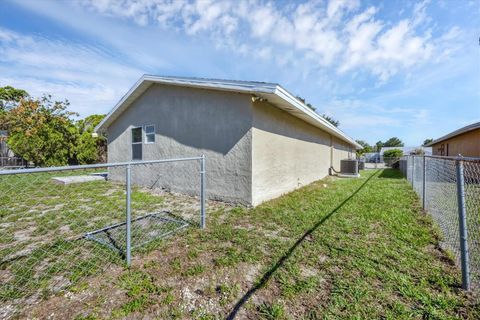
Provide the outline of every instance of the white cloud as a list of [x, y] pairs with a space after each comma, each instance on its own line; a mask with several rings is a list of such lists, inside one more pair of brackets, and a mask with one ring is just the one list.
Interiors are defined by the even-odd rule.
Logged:
[[437, 57], [435, 61], [446, 57], [455, 50], [450, 49], [447, 34], [432, 38], [430, 29], [419, 31], [429, 25], [431, 19], [427, 13], [429, 0], [416, 3], [407, 18], [397, 22], [383, 21], [378, 18], [379, 8], [370, 7], [357, 14], [360, 8], [360, 0], [331, 0], [326, 3], [311, 0], [281, 8], [274, 1], [184, 0], [140, 0], [132, 1], [100, 0], [81, 0], [81, 4], [100, 13], [131, 19], [141, 25], [152, 23], [168, 29], [182, 30], [188, 35], [204, 34], [212, 39], [216, 46], [227, 47], [238, 52], [247, 54], [256, 48], [266, 46], [272, 51], [268, 54], [255, 54], [260, 58], [274, 58], [278, 61], [287, 61], [281, 57], [287, 48], [296, 50], [296, 59], [302, 59], [317, 66], [337, 69], [340, 73], [351, 72], [357, 70], [366, 71], [378, 77], [381, 83], [386, 81], [393, 75], [431, 61], [433, 56]]
[[331, 0], [328, 2], [327, 9], [327, 15], [330, 19], [338, 17], [340, 18], [343, 14], [344, 11], [350, 11], [355, 9], [359, 7], [360, 5], [360, 1], [356, 0]]
[[430, 2], [430, 0], [423, 0], [425, 1], [418, 2], [414, 5], [412, 21], [412, 24], [415, 26], [424, 24], [431, 21], [431, 18], [427, 15], [426, 10]]
[[112, 106], [112, 101], [121, 96], [135, 80], [141, 76], [142, 71], [116, 62], [111, 55], [96, 47], [68, 42], [61, 39], [52, 40], [37, 36], [26, 36], [0, 27], [0, 86], [11, 85], [24, 89], [34, 96], [40, 96], [44, 94], [51, 94], [58, 100], [68, 99], [71, 103], [71, 109], [84, 115], [94, 112], [107, 112]]
[[413, 20], [403, 19], [389, 28], [381, 21], [375, 20], [375, 14], [378, 10], [373, 7], [371, 7], [351, 19], [346, 28], [348, 33], [349, 45], [344, 54], [344, 63], [340, 66], [339, 71], [344, 72], [357, 68], [366, 69], [375, 75], [382, 81], [386, 81], [401, 70], [408, 70], [413, 66], [428, 62], [437, 48], [433, 40], [432, 42], [429, 34], [418, 35], [415, 31], [415, 25], [419, 23], [419, 19], [424, 20], [424, 17], [418, 18], [419, 12]]

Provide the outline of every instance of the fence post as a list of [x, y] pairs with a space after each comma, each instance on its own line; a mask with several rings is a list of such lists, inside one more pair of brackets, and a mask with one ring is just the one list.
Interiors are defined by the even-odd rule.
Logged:
[[460, 244], [461, 256], [462, 283], [462, 287], [465, 291], [470, 289], [470, 285], [469, 258], [468, 239], [467, 224], [465, 203], [464, 174], [463, 161], [457, 158], [456, 163], [457, 196], [459, 219]]
[[206, 198], [205, 194], [206, 190], [205, 186], [206, 182], [205, 175], [205, 157], [203, 154], [201, 157], [201, 169], [200, 173], [201, 177], [201, 188], [200, 192], [201, 210], [201, 221], [200, 226], [203, 230], [205, 227], [206, 221], [205, 206]]
[[414, 182], [415, 178], [414, 180], [415, 164], [415, 156], [413, 155], [411, 155], [412, 162], [412, 166], [411, 181], [412, 187], [414, 187]]
[[130, 266], [131, 262], [131, 167], [129, 163], [126, 168], [126, 260], [127, 266]]
[[423, 166], [422, 185], [422, 206], [423, 210], [426, 210], [426, 158], [424, 154], [423, 156]]

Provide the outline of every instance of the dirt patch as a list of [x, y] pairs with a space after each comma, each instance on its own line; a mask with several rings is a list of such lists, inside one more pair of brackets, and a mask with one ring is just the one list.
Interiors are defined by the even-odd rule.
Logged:
[[8, 304], [0, 306], [0, 319], [8, 319], [15, 315], [16, 311], [17, 311], [15, 306], [11, 304]]
[[0, 228], [7, 228], [13, 225], [13, 222], [7, 222], [3, 223], [0, 223]]
[[14, 237], [15, 241], [22, 242], [30, 240], [31, 236], [31, 235], [36, 229], [36, 227], [34, 226], [30, 226], [30, 227], [14, 232]]
[[66, 285], [67, 279], [58, 279], [58, 286], [59, 290], [57, 294], [45, 300], [36, 299], [30, 302], [28, 307], [18, 314], [20, 318], [25, 317], [37, 319], [72, 319], [79, 315], [86, 316], [94, 309], [99, 317], [108, 317], [113, 309], [123, 303], [126, 299], [125, 293], [114, 285], [114, 281], [124, 270], [120, 267], [113, 266], [105, 271], [104, 275], [91, 278], [86, 282], [77, 287], [73, 288], [69, 291], [63, 291], [61, 286]]
[[25, 257], [32, 253], [39, 245], [38, 243], [29, 243], [24, 249], [20, 250], [17, 251], [7, 256], [2, 260], [1, 261], [3, 262], [8, 261], [12, 261], [17, 259], [21, 257]]
[[318, 269], [308, 266], [304, 266], [304, 265], [300, 267], [300, 272], [302, 277], [306, 278], [316, 276], [318, 275], [319, 271]]
[[275, 230], [263, 229], [259, 232], [269, 238], [271, 238], [286, 242], [291, 240], [291, 238], [282, 236], [280, 234], [285, 231], [280, 229], [279, 229]]

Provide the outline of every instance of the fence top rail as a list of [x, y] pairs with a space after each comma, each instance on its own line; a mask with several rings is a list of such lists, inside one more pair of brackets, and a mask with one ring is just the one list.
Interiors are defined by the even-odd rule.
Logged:
[[453, 156], [448, 156], [430, 155], [404, 155], [404, 157], [421, 157], [434, 158], [448, 160], [455, 161], [455, 160], [474, 161], [480, 161], [480, 158], [478, 157], [473, 157]]
[[191, 161], [200, 161], [205, 158], [203, 155], [196, 157], [174, 158], [156, 160], [134, 161], [127, 162], [107, 163], [87, 165], [80, 165], [57, 167], [50, 167], [38, 168], [26, 169], [4, 170], [0, 170], [0, 175], [11, 175], [20, 174], [35, 173], [48, 172], [65, 171], [83, 169], [90, 169], [112, 167], [119, 167], [133, 165], [153, 164], [162, 163], [178, 162]]

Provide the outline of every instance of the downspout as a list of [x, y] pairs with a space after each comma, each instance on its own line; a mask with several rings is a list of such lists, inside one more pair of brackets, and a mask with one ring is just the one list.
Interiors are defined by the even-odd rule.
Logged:
[[334, 150], [333, 141], [333, 137], [330, 133], [329, 138], [330, 136], [330, 162], [329, 175], [334, 175], [335, 169], [333, 167], [333, 155]]

